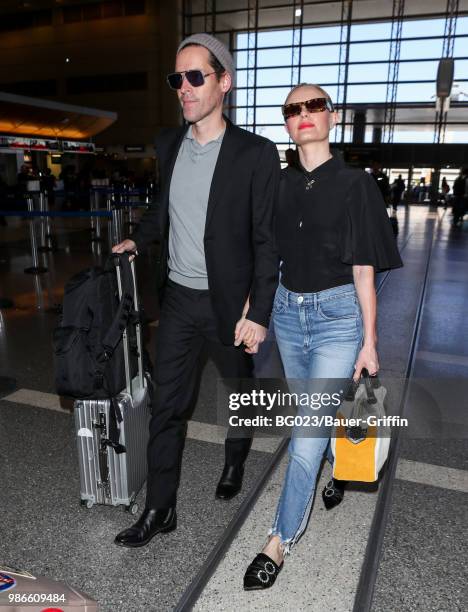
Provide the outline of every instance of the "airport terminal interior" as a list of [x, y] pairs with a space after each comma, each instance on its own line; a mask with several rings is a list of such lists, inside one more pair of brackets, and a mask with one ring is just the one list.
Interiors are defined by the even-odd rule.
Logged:
[[[467, 492], [468, 302], [468, 0], [175, 0], [171, 2], [152, 0], [3, 0], [0, 4], [0, 467], [2, 477], [0, 544], [0, 610], [101, 610], [107, 612], [225, 611], [458, 612], [468, 609], [466, 581]], [[242, 491], [229, 502], [214, 497], [223, 464], [225, 429], [219, 422], [219, 370], [209, 350], [204, 353], [199, 388], [188, 425], [178, 492], [178, 529], [155, 537], [148, 546], [132, 549], [114, 546], [114, 536], [133, 522], [145, 505], [145, 484], [130, 507], [80, 503], [80, 475], [73, 399], [56, 394], [53, 335], [63, 313], [64, 287], [72, 276], [87, 268], [104, 265], [113, 245], [132, 234], [141, 215], [156, 202], [159, 174], [155, 137], [164, 129], [183, 125], [179, 102], [166, 83], [180, 41], [202, 31], [218, 37], [235, 58], [236, 83], [225, 99], [225, 114], [232, 122], [275, 143], [284, 169], [295, 147], [285, 130], [280, 108], [291, 88], [300, 82], [317, 83], [326, 88], [340, 116], [330, 141], [333, 155], [374, 175], [383, 197], [404, 267], [377, 274], [379, 378], [386, 390], [388, 412], [408, 420], [409, 427], [392, 427], [389, 456], [376, 483], [350, 483], [340, 506], [326, 511], [320, 493], [331, 477], [331, 466], [324, 461], [307, 530], [292, 551], [274, 587], [263, 592], [242, 590], [245, 569], [266, 541], [288, 462], [286, 437], [255, 436], [246, 464]], [[66, 602], [37, 606], [8, 602], [5, 576], [19, 577], [22, 572], [54, 580], [59, 593], [65, 583], [99, 607], [67, 607]], [[157, 242], [135, 259], [138, 290], [145, 317], [143, 340], [152, 359], [160, 324], [154, 267], [161, 250]], [[285, 379], [272, 325], [254, 360], [257, 379]]]

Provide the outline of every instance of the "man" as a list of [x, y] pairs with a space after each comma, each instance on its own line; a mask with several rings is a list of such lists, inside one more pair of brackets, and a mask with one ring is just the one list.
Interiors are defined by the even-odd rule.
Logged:
[[461, 168], [459, 176], [455, 180], [453, 186], [453, 204], [452, 208], [453, 218], [452, 224], [455, 226], [461, 225], [464, 215], [468, 209], [468, 168]]
[[371, 175], [376, 182], [377, 185], [387, 206], [388, 206], [390, 190], [389, 185], [389, 181], [388, 177], [381, 169], [381, 164], [377, 161], [373, 161], [372, 166]]
[[403, 179], [401, 174], [399, 174], [397, 179], [393, 182], [391, 190], [391, 201], [393, 210], [396, 211], [398, 206], [401, 201], [403, 194], [405, 190], [405, 183]]
[[[187, 420], [190, 412], [200, 351], [206, 340], [215, 345], [222, 377], [244, 379], [253, 376], [252, 355], [265, 338], [278, 276], [278, 262], [273, 243], [272, 219], [280, 172], [279, 158], [275, 145], [268, 140], [234, 126], [222, 113], [223, 100], [234, 82], [234, 65], [230, 53], [220, 41], [207, 34], [196, 34], [184, 40], [179, 47], [174, 74], [168, 76], [168, 83], [177, 93], [185, 120], [191, 125], [165, 131], [156, 141], [160, 167], [160, 205], [146, 212], [131, 239], [124, 241], [112, 249], [117, 252], [141, 250], [160, 234], [161, 248], [158, 286], [163, 289], [155, 362], [156, 404], [150, 426], [146, 509], [136, 524], [117, 535], [115, 542], [121, 546], [136, 547], [146, 545], [155, 534], [170, 531], [176, 527], [176, 494]], [[245, 462], [252, 439], [227, 437], [225, 445], [225, 466], [216, 491], [217, 498], [230, 499], [241, 490]]]

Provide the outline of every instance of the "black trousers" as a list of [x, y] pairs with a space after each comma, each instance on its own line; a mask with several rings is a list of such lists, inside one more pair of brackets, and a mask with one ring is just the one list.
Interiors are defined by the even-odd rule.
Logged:
[[[207, 341], [212, 344], [213, 356], [223, 378], [250, 379], [253, 375], [253, 359], [240, 347], [223, 345], [219, 339], [216, 329], [209, 291], [190, 289], [169, 281], [164, 297], [159, 322], [154, 372], [156, 388], [155, 404], [150, 424], [150, 435], [147, 453], [148, 468], [146, 505], [150, 508], [166, 508], [175, 506], [183, 450], [188, 420], [193, 407], [194, 395], [200, 373], [199, 360], [202, 349]], [[229, 431], [225, 443], [225, 459], [227, 464], [236, 465], [244, 462], [251, 446], [251, 437], [229, 437]]]

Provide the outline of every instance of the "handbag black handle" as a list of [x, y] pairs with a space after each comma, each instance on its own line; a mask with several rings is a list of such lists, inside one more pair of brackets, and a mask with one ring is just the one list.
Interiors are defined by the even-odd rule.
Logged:
[[371, 376], [366, 368], [362, 368], [361, 377], [358, 381], [351, 380], [345, 396], [345, 401], [354, 401], [356, 392], [359, 387], [362, 379], [365, 385], [368, 402], [373, 404], [377, 402], [374, 390], [380, 386], [380, 383], [377, 376]]
[[374, 392], [374, 387], [372, 382], [372, 378], [369, 374], [368, 370], [364, 368], [362, 371], [362, 376], [364, 380], [368, 403], [374, 404], [378, 402]]

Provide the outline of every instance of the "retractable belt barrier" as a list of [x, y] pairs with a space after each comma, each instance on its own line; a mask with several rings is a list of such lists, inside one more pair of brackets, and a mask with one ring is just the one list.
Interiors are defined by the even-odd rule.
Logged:
[[[92, 242], [97, 244], [98, 255], [100, 252], [100, 244], [103, 239], [101, 233], [101, 218], [108, 218], [108, 230], [109, 252], [112, 247], [123, 239], [123, 230], [125, 222], [124, 215], [128, 213], [127, 223], [130, 228], [134, 225], [132, 214], [134, 208], [148, 205], [143, 202], [129, 202], [115, 200], [116, 191], [105, 188], [91, 188], [91, 211], [49, 211], [47, 194], [40, 191], [30, 191], [25, 194], [25, 200], [27, 204], [28, 210], [0, 210], [0, 216], [7, 217], [17, 217], [29, 219], [29, 225], [32, 265], [23, 271], [28, 274], [43, 274], [49, 270], [46, 266], [40, 265], [38, 252], [52, 252], [50, 218], [89, 218], [91, 222]], [[101, 209], [99, 197], [101, 193], [106, 195], [106, 209]], [[36, 222], [38, 217], [40, 221], [40, 244], [38, 245]], [[38, 200], [39, 210], [34, 209], [34, 200]], [[124, 191], [126, 196], [134, 192]], [[24, 204], [23, 200], [14, 204]], [[135, 193], [142, 194], [140, 190]]]
[[[22, 207], [26, 201], [27, 210], [0, 210], [0, 217], [16, 217], [28, 219], [29, 223], [30, 244], [32, 265], [24, 269], [24, 273], [34, 275], [34, 281], [38, 302], [38, 308], [43, 308], [42, 290], [38, 276], [48, 272], [48, 268], [44, 265], [45, 261], [39, 262], [39, 252], [45, 253], [53, 251], [51, 227], [50, 220], [54, 218], [89, 218], [91, 223], [91, 240], [92, 250], [96, 255], [101, 256], [101, 244], [103, 240], [101, 233], [101, 217], [108, 220], [109, 252], [115, 244], [123, 240], [124, 215], [128, 214], [126, 222], [130, 230], [136, 225], [133, 221], [133, 210], [138, 207], [145, 207], [151, 204], [146, 191], [146, 201], [130, 202], [123, 198], [116, 198], [116, 195], [139, 196], [145, 194], [142, 190], [120, 191], [99, 187], [90, 189], [90, 211], [63, 211], [50, 210], [48, 204], [48, 194], [39, 190], [32, 190], [24, 193], [24, 198], [18, 201], [7, 197], [5, 203], [10, 208], [15, 206]], [[0, 309], [10, 308], [14, 307], [14, 302], [2, 296], [0, 300]], [[69, 195], [69, 191], [55, 190], [54, 195]], [[40, 246], [37, 237], [37, 222], [40, 218]], [[104, 195], [106, 208], [101, 209], [102, 194]], [[36, 200], [38, 207], [38, 211], [34, 205]]]

